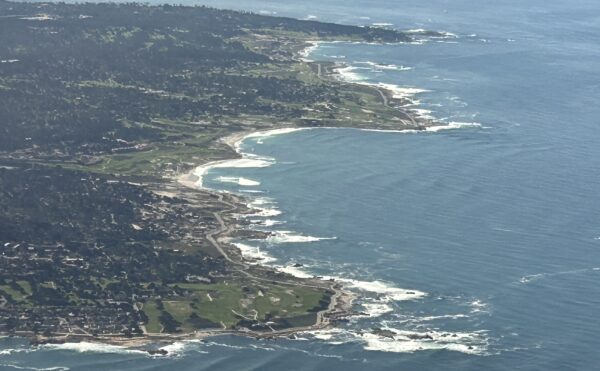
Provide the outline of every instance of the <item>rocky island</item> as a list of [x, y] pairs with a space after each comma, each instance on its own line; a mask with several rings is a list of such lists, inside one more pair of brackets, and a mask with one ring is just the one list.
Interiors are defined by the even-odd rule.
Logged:
[[[336, 281], [297, 278], [248, 261], [227, 240], [232, 237], [265, 238], [264, 232], [246, 230], [236, 215], [253, 212], [241, 196], [188, 187], [177, 180], [200, 164], [239, 156], [225, 138], [238, 138], [243, 133], [287, 127], [349, 127], [394, 130], [421, 130], [435, 123], [417, 118], [402, 107], [406, 103], [385, 88], [342, 82], [335, 74], [340, 65], [304, 60], [303, 51], [316, 41], [409, 42], [417, 35], [376, 27], [356, 27], [200, 7], [152, 6], [133, 4], [62, 4], [1, 2], [0, 13], [0, 334], [28, 337], [34, 342], [94, 341], [130, 345], [231, 333], [260, 337], [291, 336], [294, 332], [326, 327], [352, 313], [351, 296]], [[426, 31], [422, 36], [440, 36]]]

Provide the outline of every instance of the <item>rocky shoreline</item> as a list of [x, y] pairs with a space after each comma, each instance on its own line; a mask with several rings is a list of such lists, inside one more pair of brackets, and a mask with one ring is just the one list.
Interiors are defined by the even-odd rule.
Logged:
[[[150, 355], [168, 355], [168, 351], [155, 346], [162, 344], [168, 344], [178, 341], [201, 340], [210, 336], [227, 335], [239, 335], [265, 339], [282, 337], [293, 338], [299, 333], [323, 329], [344, 321], [353, 316], [363, 314], [354, 311], [353, 306], [356, 294], [344, 288], [341, 283], [331, 280], [325, 280], [318, 277], [308, 278], [300, 278], [280, 272], [273, 268], [252, 262], [252, 268], [238, 248], [228, 242], [231, 236], [251, 238], [268, 238], [269, 232], [250, 230], [245, 228], [234, 215], [252, 213], [248, 206], [249, 201], [241, 196], [197, 187], [195, 183], [198, 179], [192, 171], [172, 178], [167, 184], [157, 186], [184, 198], [197, 192], [202, 192], [218, 198], [223, 207], [215, 213], [215, 217], [222, 222], [221, 228], [205, 235], [230, 263], [240, 268], [239, 271], [257, 280], [275, 280], [281, 285], [318, 287], [332, 292], [328, 307], [316, 313], [316, 322], [310, 326], [294, 327], [270, 331], [263, 331], [224, 329], [213, 329], [181, 334], [145, 334], [139, 337], [126, 337], [121, 335], [109, 336], [95, 336], [80, 334], [70, 334], [62, 336], [44, 336], [31, 333], [15, 335], [28, 338], [32, 345], [59, 344], [78, 342], [94, 342], [144, 350]], [[418, 119], [402, 108], [410, 102], [396, 99], [392, 90], [386, 88], [343, 81], [343, 77], [338, 70], [344, 66], [323, 62], [304, 61], [322, 78], [330, 83], [349, 85], [358, 90], [376, 90], [381, 97], [382, 105], [394, 107], [405, 117], [395, 123], [399, 130], [423, 130], [427, 127], [435, 125], [434, 121]], [[232, 148], [228, 156], [199, 166], [209, 167], [211, 164], [242, 157], [237, 150], [238, 143], [248, 136], [257, 132], [279, 129], [299, 129], [299, 126], [274, 127], [267, 124], [246, 130], [231, 133], [219, 139], [219, 143]], [[389, 126], [374, 124], [367, 128], [387, 130]], [[298, 48], [296, 58], [301, 58], [303, 48]], [[306, 47], [305, 40], [301, 44]]]

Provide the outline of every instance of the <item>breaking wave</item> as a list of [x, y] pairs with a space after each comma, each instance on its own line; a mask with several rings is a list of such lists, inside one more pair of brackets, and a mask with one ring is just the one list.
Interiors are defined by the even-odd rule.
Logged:
[[323, 240], [333, 240], [337, 237], [320, 237], [308, 236], [300, 234], [290, 231], [277, 231], [272, 231], [273, 235], [267, 238], [267, 241], [274, 244], [287, 243], [296, 243], [315, 242]]
[[71, 351], [81, 353], [98, 353], [121, 354], [132, 354], [149, 355], [149, 353], [143, 350], [127, 348], [128, 347], [107, 344], [88, 342], [79, 342], [77, 343], [51, 344], [42, 345], [41, 347], [45, 349]]
[[260, 182], [259, 182], [249, 179], [242, 177], [229, 177], [221, 176], [217, 178], [216, 179], [216, 180], [221, 182], [228, 183], [233, 183], [237, 184], [241, 186], [256, 186], [260, 185]]
[[333, 345], [352, 343], [361, 344], [365, 350], [400, 353], [411, 353], [424, 350], [446, 350], [477, 355], [485, 355], [487, 351], [488, 340], [485, 331], [463, 332], [450, 332], [434, 330], [422, 331], [410, 331], [397, 329], [389, 327], [382, 327], [364, 331], [335, 328], [308, 333], [308, 335]]

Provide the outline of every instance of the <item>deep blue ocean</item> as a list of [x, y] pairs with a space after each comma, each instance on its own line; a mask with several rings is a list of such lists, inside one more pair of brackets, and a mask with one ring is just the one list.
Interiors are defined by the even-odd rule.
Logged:
[[[184, 2], [359, 25], [382, 24], [403, 30], [425, 29], [449, 32], [449, 37], [412, 44], [380, 45], [337, 43], [321, 44], [308, 58], [347, 63], [346, 77], [366, 83], [383, 83], [414, 89], [415, 109], [428, 110], [428, 115], [461, 128], [424, 133], [390, 133], [340, 129], [322, 129], [248, 138], [239, 147], [249, 158], [271, 166], [214, 168], [204, 176], [204, 186], [246, 194], [264, 213], [250, 218], [258, 227], [275, 232], [268, 241], [237, 241], [244, 250], [288, 271], [295, 262], [304, 265], [294, 273], [337, 277], [358, 294], [356, 309], [365, 313], [336, 329], [301, 336], [300, 340], [255, 340], [230, 336], [213, 338], [201, 343], [178, 343], [176, 356], [154, 359], [138, 352], [92, 346], [29, 349], [21, 340], [0, 339], [0, 369], [242, 370], [600, 370], [600, 22], [600, 1], [435, 0], [417, 1], [365, 0], [302, 1], [218, 1]], [[395, 334], [393, 339], [378, 335], [376, 329], [385, 329]]]

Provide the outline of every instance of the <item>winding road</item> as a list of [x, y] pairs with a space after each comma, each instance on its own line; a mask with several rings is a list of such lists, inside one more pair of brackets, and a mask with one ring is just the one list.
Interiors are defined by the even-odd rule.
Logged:
[[218, 235], [229, 234], [234, 230], [234, 226], [228, 224], [223, 220], [222, 213], [228, 213], [236, 211], [239, 207], [234, 204], [242, 202], [234, 195], [228, 195], [234, 199], [234, 203], [229, 202], [224, 199], [224, 194], [216, 192], [211, 194], [217, 195], [219, 202], [229, 207], [223, 210], [213, 212], [214, 217], [219, 222], [219, 227], [205, 234], [206, 238], [224, 258], [238, 268], [237, 271], [254, 280], [291, 286], [299, 286], [317, 289], [323, 289], [327, 288], [333, 291], [328, 308], [317, 312], [315, 324], [309, 326], [292, 328], [281, 330], [274, 330], [269, 333], [249, 331], [252, 335], [257, 337], [290, 335], [299, 331], [306, 331], [325, 328], [330, 324], [330, 319], [325, 315], [335, 312], [340, 298], [343, 294], [342, 290], [338, 289], [335, 284], [327, 284], [323, 281], [324, 285], [320, 285], [305, 283], [293, 280], [285, 281], [257, 276], [248, 271], [250, 267], [249, 264], [231, 258], [225, 249], [218, 240]]

